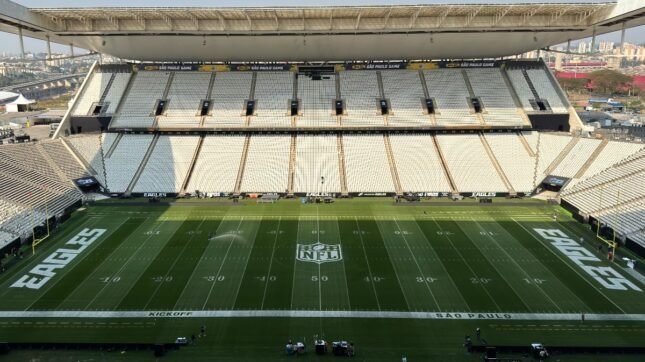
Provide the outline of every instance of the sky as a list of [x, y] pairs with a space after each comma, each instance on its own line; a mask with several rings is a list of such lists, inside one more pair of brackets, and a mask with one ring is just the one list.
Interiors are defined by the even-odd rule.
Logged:
[[[452, 4], [463, 3], [502, 3], [563, 2], [563, 0], [275, 0], [268, 1], [252, 0], [192, 0], [188, 1], [182, 0], [12, 0], [26, 7], [129, 7], [137, 6], [146, 7], [198, 7], [203, 6], [234, 7], [238, 6], [251, 7], [282, 6], [324, 6], [337, 5], [341, 6], [362, 5], [399, 5], [403, 4], [414, 5], [419, 4], [448, 3]], [[20, 48], [17, 35], [0, 32], [0, 50], [12, 53], [18, 53]], [[626, 30], [626, 41], [634, 43], [645, 43], [645, 26]], [[46, 52], [46, 42], [25, 37], [25, 50], [33, 52]], [[621, 33], [617, 32], [597, 37], [597, 41], [608, 40], [619, 42]], [[52, 44], [52, 52], [70, 53], [69, 46]], [[564, 0], [566, 2], [605, 2], [602, 0]], [[74, 51], [78, 54], [83, 53], [82, 49]]]

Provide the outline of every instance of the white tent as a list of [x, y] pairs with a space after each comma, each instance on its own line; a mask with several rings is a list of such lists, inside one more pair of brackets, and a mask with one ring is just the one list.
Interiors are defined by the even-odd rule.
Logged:
[[7, 104], [6, 107], [6, 112], [9, 113], [25, 112], [28, 111], [28, 105], [34, 103], [35, 103], [35, 101], [27, 99], [21, 94], [20, 94], [17, 99], [16, 99], [12, 102]]
[[18, 93], [9, 92], [5, 91], [0, 91], [0, 104], [3, 104], [8, 103], [14, 100], [20, 96]]

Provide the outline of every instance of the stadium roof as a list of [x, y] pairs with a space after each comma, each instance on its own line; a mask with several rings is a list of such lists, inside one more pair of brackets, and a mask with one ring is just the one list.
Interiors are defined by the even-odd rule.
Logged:
[[485, 4], [439, 4], [415, 5], [236, 8], [194, 7], [106, 8], [25, 8], [6, 0], [0, 0], [0, 5], [11, 4], [0, 15], [0, 30], [14, 31], [18, 25], [30, 36], [43, 39], [49, 36], [52, 40], [130, 59], [149, 60], [320, 60], [458, 58], [491, 57], [514, 54], [575, 39], [644, 24], [645, 5], [642, 0], [624, 0], [600, 2]]

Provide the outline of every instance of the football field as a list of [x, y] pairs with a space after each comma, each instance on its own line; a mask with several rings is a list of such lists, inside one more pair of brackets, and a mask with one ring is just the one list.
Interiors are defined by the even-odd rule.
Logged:
[[[245, 203], [240, 206], [185, 203], [173, 206], [92, 206], [75, 214], [59, 231], [36, 249], [36, 255], [24, 259], [0, 277], [0, 322], [6, 326], [2, 340], [47, 340], [83, 339], [85, 328], [92, 328], [89, 335], [106, 340], [168, 341], [205, 322], [227, 335], [267, 335], [267, 345], [258, 345], [258, 338], [248, 337], [259, 350], [274, 349], [290, 338], [321, 336], [361, 341], [375, 334], [385, 337], [384, 325], [427, 323], [409, 330], [441, 328], [448, 334], [462, 335], [474, 325], [482, 325], [501, 341], [528, 345], [534, 339], [568, 335], [565, 326], [585, 329], [570, 338], [574, 345], [593, 345], [600, 336], [607, 344], [638, 345], [645, 335], [645, 303], [643, 279], [626, 269], [623, 261], [607, 262], [605, 253], [596, 249], [593, 233], [557, 208], [545, 204], [497, 206], [446, 206], [429, 203], [418, 206], [396, 206], [389, 201], [343, 200], [331, 205], [303, 205], [291, 200], [269, 205]], [[143, 337], [136, 329], [147, 331]]]

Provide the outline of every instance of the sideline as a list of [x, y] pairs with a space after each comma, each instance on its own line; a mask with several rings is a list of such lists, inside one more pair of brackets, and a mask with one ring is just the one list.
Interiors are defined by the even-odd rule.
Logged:
[[[501, 320], [514, 321], [531, 320], [580, 321], [582, 316], [580, 313], [484, 313], [462, 312], [405, 312], [383, 311], [344, 311], [312, 310], [218, 310], [206, 311], [202, 310], [168, 311], [57, 311], [0, 311], [0, 318], [352, 318], [375, 319], [411, 319], [434, 320]], [[604, 314], [584, 313], [585, 321], [627, 321], [640, 322], [645, 321], [645, 314]]]

